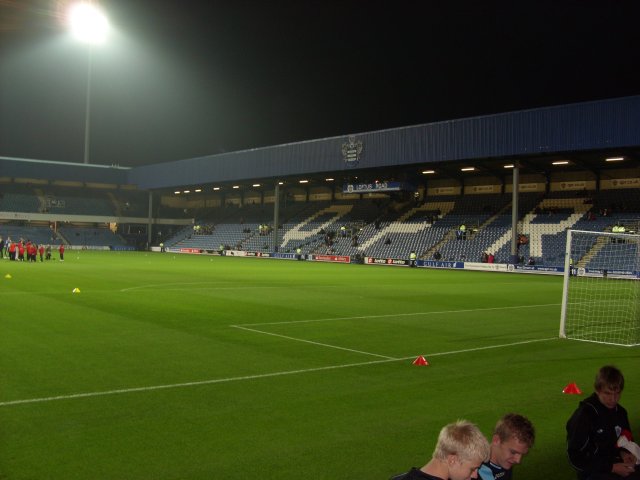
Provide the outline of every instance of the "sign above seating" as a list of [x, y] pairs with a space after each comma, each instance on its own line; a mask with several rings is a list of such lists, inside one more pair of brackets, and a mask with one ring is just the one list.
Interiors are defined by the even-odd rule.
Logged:
[[343, 193], [368, 193], [373, 192], [396, 191], [407, 191], [411, 192], [416, 190], [415, 186], [405, 182], [391, 181], [376, 181], [369, 183], [343, 184]]

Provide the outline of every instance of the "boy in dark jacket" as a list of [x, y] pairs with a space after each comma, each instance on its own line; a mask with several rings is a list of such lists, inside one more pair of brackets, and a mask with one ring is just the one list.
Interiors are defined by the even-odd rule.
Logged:
[[618, 441], [621, 436], [633, 441], [627, 411], [618, 403], [624, 387], [624, 378], [620, 370], [613, 366], [604, 366], [597, 373], [594, 386], [595, 392], [589, 397], [581, 402], [567, 423], [567, 451], [570, 462], [577, 472], [577, 480], [599, 480], [640, 479], [640, 468], [636, 469], [637, 460], [634, 455], [618, 446]]

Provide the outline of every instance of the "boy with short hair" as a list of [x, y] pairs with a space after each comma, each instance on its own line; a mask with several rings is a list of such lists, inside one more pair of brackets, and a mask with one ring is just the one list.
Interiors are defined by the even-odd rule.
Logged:
[[394, 477], [390, 480], [463, 480], [476, 479], [478, 468], [489, 457], [489, 444], [477, 426], [465, 420], [459, 420], [454, 423], [444, 426], [440, 432], [436, 446], [430, 461], [420, 469], [414, 467], [409, 472]]
[[618, 402], [624, 387], [624, 377], [619, 369], [609, 365], [601, 368], [595, 378], [594, 387], [595, 391], [592, 395], [581, 402], [567, 423], [567, 451], [570, 463], [576, 471], [578, 480], [614, 480], [623, 478], [632, 479], [640, 479], [640, 470], [636, 470], [637, 458], [628, 451], [620, 448], [618, 444], [621, 436], [626, 437], [629, 441], [633, 440], [627, 412]]
[[491, 451], [489, 461], [483, 463], [479, 470], [479, 478], [483, 480], [510, 480], [512, 476], [512, 467], [522, 461], [523, 456], [527, 454], [535, 440], [535, 430], [531, 422], [524, 416], [513, 413], [508, 413], [501, 418], [495, 426], [491, 442]]

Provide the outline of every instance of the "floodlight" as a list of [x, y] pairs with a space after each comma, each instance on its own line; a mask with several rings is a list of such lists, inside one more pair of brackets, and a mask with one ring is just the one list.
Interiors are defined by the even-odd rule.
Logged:
[[101, 44], [105, 42], [109, 29], [109, 23], [107, 17], [101, 9], [92, 3], [86, 2], [82, 2], [71, 5], [68, 16], [68, 20], [71, 31], [74, 37], [83, 42], [91, 44]]

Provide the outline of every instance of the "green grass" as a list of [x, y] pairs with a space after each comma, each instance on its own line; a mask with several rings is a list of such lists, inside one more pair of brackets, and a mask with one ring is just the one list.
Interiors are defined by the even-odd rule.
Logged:
[[[0, 262], [0, 479], [197, 479], [254, 478], [383, 479], [429, 460], [440, 426], [461, 417], [476, 422], [488, 436], [497, 418], [511, 410], [527, 415], [537, 427], [537, 443], [516, 472], [518, 480], [574, 478], [564, 455], [564, 424], [581, 397], [562, 395], [561, 390], [573, 380], [588, 394], [598, 367], [610, 362], [620, 367], [628, 379], [622, 403], [630, 409], [632, 426], [640, 426], [640, 349], [557, 340], [562, 282], [560, 277], [414, 269], [144, 253], [68, 252], [67, 260], [32, 264], [4, 261]], [[431, 366], [415, 367], [411, 361], [423, 354]]]

